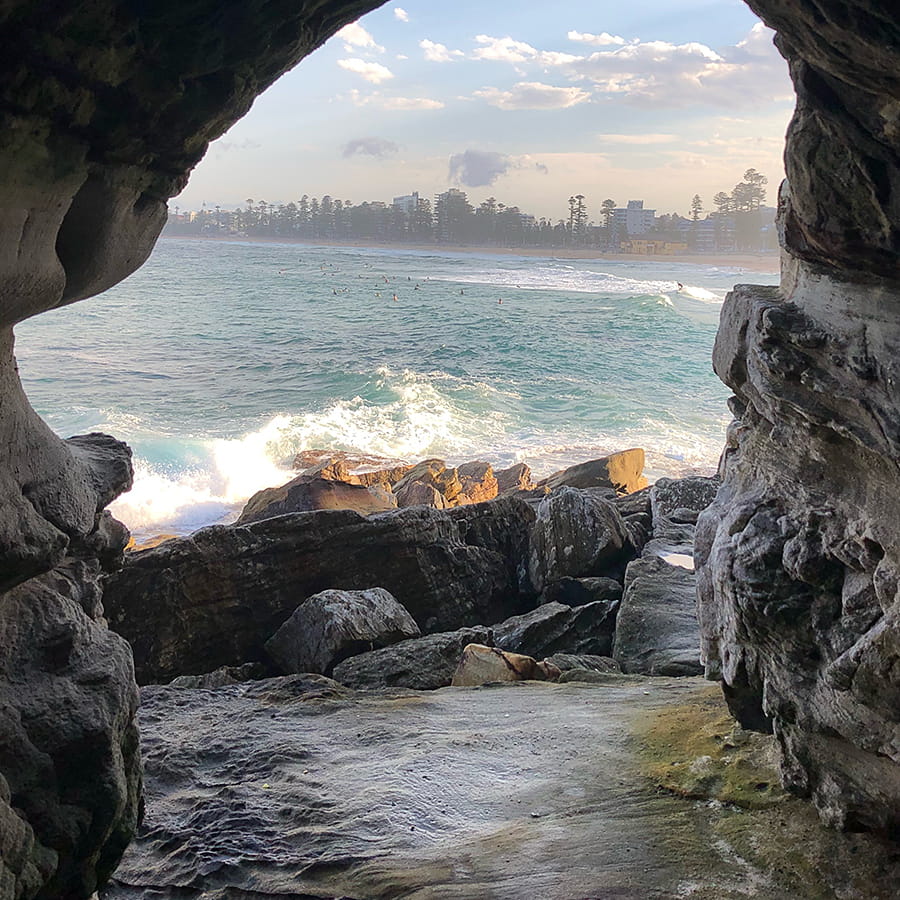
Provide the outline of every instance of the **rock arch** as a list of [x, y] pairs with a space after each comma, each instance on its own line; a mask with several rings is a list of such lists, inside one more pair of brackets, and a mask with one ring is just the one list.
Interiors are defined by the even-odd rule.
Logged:
[[[130, 451], [105, 435], [58, 440], [31, 409], [19, 384], [13, 352], [13, 325], [29, 316], [91, 296], [122, 279], [146, 260], [165, 219], [165, 201], [178, 191], [210, 142], [247, 111], [256, 95], [346, 22], [379, 5], [381, 0], [168, 0], [147, 6], [110, 0], [37, 4], [11, 0], [0, 8], [0, 728], [0, 894], [5, 897], [87, 897], [113, 869], [134, 828], [140, 801], [140, 771], [133, 719], [136, 699], [128, 648], [103, 625], [98, 575], [121, 554], [125, 533], [102, 509], [131, 482]], [[781, 291], [738, 288], [726, 306], [716, 352], [716, 370], [735, 392], [733, 426], [723, 464], [725, 482], [717, 502], [704, 519], [701, 611], [709, 670], [722, 678], [733, 710], [748, 725], [773, 727], [782, 746], [786, 779], [796, 790], [812, 794], [826, 819], [836, 824], [894, 831], [900, 826], [900, 526], [900, 424], [900, 266], [900, 13], [875, 0], [748, 0], [749, 5], [779, 32], [779, 47], [789, 60], [799, 102], [788, 136], [787, 167], [791, 188], [782, 192], [780, 221], [785, 252]]]

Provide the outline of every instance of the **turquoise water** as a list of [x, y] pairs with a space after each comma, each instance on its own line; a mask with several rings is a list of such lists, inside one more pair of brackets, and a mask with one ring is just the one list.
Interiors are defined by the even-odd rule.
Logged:
[[136, 454], [136, 488], [115, 504], [115, 512], [138, 532], [184, 531], [232, 516], [251, 492], [289, 478], [291, 457], [302, 448], [328, 448], [409, 461], [438, 455], [453, 463], [481, 457], [499, 466], [525, 460], [539, 474], [613, 450], [638, 445], [649, 449], [651, 474], [715, 466], [727, 421], [726, 390], [711, 371], [710, 357], [721, 300], [735, 282], [777, 283], [777, 276], [682, 263], [553, 260], [525, 257], [163, 239], [144, 268], [104, 295], [25, 323], [18, 328], [17, 351], [23, 383], [35, 407], [62, 436], [100, 429], [130, 442]]

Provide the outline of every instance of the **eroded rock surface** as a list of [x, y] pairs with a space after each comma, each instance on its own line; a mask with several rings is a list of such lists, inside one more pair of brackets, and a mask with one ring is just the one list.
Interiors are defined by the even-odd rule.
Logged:
[[[626, 900], [687, 896], [699, 900], [860, 898], [894, 900], [898, 861], [874, 839], [825, 831], [804, 802], [772, 794], [777, 775], [768, 765], [748, 767], [717, 687], [695, 679], [647, 679], [602, 674], [607, 682], [599, 685], [529, 682], [422, 693], [407, 691], [351, 692], [319, 676], [297, 676], [207, 691], [154, 687], [143, 690], [141, 724], [147, 791], [146, 821], [102, 900], [174, 900], [193, 895], [209, 900], [273, 896], [421, 900], [622, 898]], [[771, 739], [755, 736], [763, 758]]]

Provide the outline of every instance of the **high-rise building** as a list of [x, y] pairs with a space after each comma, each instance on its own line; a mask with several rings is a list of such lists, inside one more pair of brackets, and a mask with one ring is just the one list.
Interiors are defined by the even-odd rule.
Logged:
[[635, 235], [644, 234], [651, 230], [655, 221], [655, 210], [644, 209], [642, 200], [629, 200], [625, 208], [617, 208], [613, 210], [612, 223], [619, 234]]

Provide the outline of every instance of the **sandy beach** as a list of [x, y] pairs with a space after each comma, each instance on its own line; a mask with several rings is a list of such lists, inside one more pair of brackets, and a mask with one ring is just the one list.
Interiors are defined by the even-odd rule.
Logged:
[[780, 270], [780, 257], [778, 253], [705, 253], [674, 255], [655, 255], [600, 252], [596, 249], [556, 248], [505, 248], [501, 247], [424, 243], [401, 243], [355, 240], [349, 243], [333, 240], [308, 240], [297, 241], [282, 237], [274, 238], [243, 236], [214, 237], [199, 235], [164, 233], [161, 238], [184, 239], [206, 241], [294, 244], [313, 247], [355, 247], [369, 249], [430, 251], [444, 253], [490, 254], [504, 256], [521, 256], [551, 259], [630, 261], [644, 261], [668, 263], [674, 265], [683, 264], [716, 266], [723, 268], [738, 268], [753, 272], [778, 274]]

